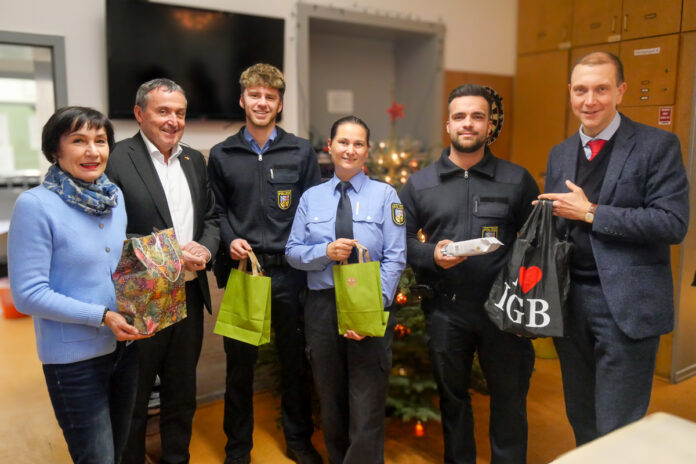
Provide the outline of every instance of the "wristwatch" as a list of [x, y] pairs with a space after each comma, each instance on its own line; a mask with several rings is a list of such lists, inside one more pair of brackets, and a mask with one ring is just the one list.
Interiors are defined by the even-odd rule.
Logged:
[[585, 222], [592, 224], [594, 219], [595, 211], [597, 207], [597, 205], [593, 203], [592, 202], [588, 210], [585, 214], [584, 219]]
[[104, 310], [100, 326], [102, 327], [105, 326], [105, 319], [107, 314], [109, 310], [109, 309], [105, 307]]

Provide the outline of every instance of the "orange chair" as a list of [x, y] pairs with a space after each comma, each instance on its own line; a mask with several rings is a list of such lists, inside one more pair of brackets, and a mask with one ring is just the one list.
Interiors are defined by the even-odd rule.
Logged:
[[0, 307], [2, 308], [3, 316], [9, 319], [26, 317], [28, 315], [18, 312], [14, 305], [13, 300], [10, 289], [9, 280], [8, 278], [0, 278]]

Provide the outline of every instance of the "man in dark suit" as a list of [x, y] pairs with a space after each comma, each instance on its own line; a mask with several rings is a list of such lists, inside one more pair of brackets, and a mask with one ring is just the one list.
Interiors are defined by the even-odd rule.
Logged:
[[553, 200], [554, 215], [561, 217], [556, 227], [560, 236], [573, 242], [575, 247], [570, 266], [571, 284], [568, 305], [567, 337], [554, 339], [561, 363], [566, 409], [578, 446], [642, 417], [648, 408], [660, 335], [673, 329], [673, 288], [670, 260], [670, 245], [680, 243], [686, 233], [688, 222], [688, 185], [678, 139], [671, 133], [634, 122], [616, 111], [626, 89], [622, 64], [615, 55], [597, 51], [581, 58], [572, 69], [569, 87], [571, 107], [582, 123], [579, 132], [551, 150], [546, 173], [545, 193], [538, 198]]
[[187, 318], [139, 343], [139, 371], [138, 388], [130, 436], [122, 462], [142, 464], [145, 460], [145, 433], [149, 398], [156, 376], [160, 376], [160, 428], [163, 463], [184, 463], [189, 461], [189, 445], [196, 402], [196, 368], [203, 339], [203, 304], [212, 312], [206, 270], [206, 265], [218, 248], [219, 234], [213, 195], [208, 186], [205, 161], [201, 153], [179, 143], [185, 127], [186, 100], [183, 88], [169, 79], [155, 79], [141, 85], [137, 92], [134, 114], [141, 128], [135, 136], [117, 143], [109, 158], [106, 175], [123, 190], [128, 219], [127, 234], [148, 235], [155, 229], [174, 228], [183, 253], [186, 275]]

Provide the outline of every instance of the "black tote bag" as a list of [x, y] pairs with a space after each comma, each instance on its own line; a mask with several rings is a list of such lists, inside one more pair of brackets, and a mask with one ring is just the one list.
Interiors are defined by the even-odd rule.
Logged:
[[500, 330], [528, 337], [564, 336], [565, 305], [569, 289], [569, 262], [572, 245], [558, 239], [555, 232], [551, 201], [539, 201], [523, 226], [513, 247], [509, 261], [501, 270], [492, 287], [485, 305], [486, 313], [490, 319]]

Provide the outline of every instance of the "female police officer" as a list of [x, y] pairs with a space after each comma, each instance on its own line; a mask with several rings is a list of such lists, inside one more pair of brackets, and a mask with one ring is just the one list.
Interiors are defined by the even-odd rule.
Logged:
[[307, 271], [309, 294], [305, 309], [305, 328], [308, 352], [320, 401], [325, 440], [331, 463], [383, 463], [384, 445], [384, 413], [391, 356], [392, 323], [388, 325], [385, 337], [366, 337], [350, 329], [343, 337], [338, 334], [332, 265], [350, 257], [356, 240], [368, 249], [372, 259], [380, 262], [381, 279], [384, 307], [390, 305], [405, 264], [405, 234], [403, 208], [395, 190], [388, 184], [370, 179], [362, 171], [369, 152], [369, 127], [357, 117], [347, 116], [333, 123], [328, 144], [335, 170], [334, 178], [306, 191], [300, 201], [286, 248], [287, 261], [296, 268]]

